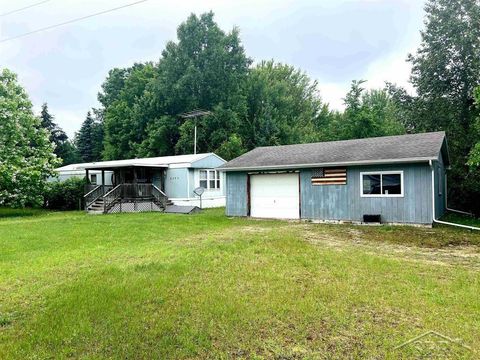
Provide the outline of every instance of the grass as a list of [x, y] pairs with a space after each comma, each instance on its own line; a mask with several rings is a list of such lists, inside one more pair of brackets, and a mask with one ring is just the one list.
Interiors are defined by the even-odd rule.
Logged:
[[[0, 359], [88, 358], [255, 358], [259, 359], [408, 358], [419, 355], [412, 345], [395, 351], [396, 346], [431, 329], [460, 340], [476, 351], [480, 348], [480, 267], [479, 234], [452, 228], [368, 227], [225, 218], [220, 208], [191, 216], [155, 213], [90, 216], [80, 212], [44, 213], [40, 216], [5, 218], [0, 221]], [[474, 358], [479, 354], [452, 344], [447, 350], [463, 358]]]
[[42, 215], [47, 213], [45, 210], [41, 209], [24, 208], [14, 209], [10, 208], [0, 207], [0, 219], [4, 218], [25, 217]]
[[462, 215], [457, 213], [449, 212], [441, 219], [448, 222], [450, 222], [457, 223], [471, 226], [478, 227], [480, 228], [480, 219], [472, 216]]

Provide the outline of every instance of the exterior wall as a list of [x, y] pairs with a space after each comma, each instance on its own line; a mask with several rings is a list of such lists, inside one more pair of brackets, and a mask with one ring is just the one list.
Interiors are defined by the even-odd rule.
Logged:
[[164, 171], [156, 169], [158, 170], [154, 170], [152, 180], [153, 184], [160, 189], [162, 189], [163, 185], [163, 178], [162, 180], [163, 174], [163, 172]]
[[217, 156], [212, 154], [212, 155], [206, 157], [197, 161], [193, 162], [191, 165], [192, 168], [200, 169], [201, 168], [209, 168], [213, 169], [219, 167], [225, 163], [226, 162]]
[[226, 172], [226, 216], [248, 216], [248, 201], [247, 196], [248, 192], [247, 187], [247, 178], [248, 176], [246, 172]]
[[440, 154], [439, 160], [434, 163], [434, 178], [435, 196], [434, 194], [435, 200], [435, 218], [438, 219], [442, 217], [446, 210], [446, 200], [447, 196], [445, 184], [446, 170], [444, 165], [443, 156]]
[[165, 191], [166, 195], [170, 198], [184, 198], [188, 197], [188, 168], [168, 168], [166, 172], [165, 181]]
[[[431, 169], [427, 162], [420, 164], [389, 165], [379, 166], [357, 166], [347, 167], [347, 185], [328, 185], [312, 186], [311, 181], [312, 169], [300, 169], [301, 218], [317, 220], [362, 221], [364, 214], [381, 214], [383, 222], [399, 223], [432, 224], [432, 192]], [[404, 197], [360, 197], [360, 173], [366, 171], [391, 171], [394, 170], [402, 170], [404, 182]], [[227, 196], [226, 207], [226, 216], [248, 216], [248, 207], [247, 172], [227, 172], [226, 191]]]
[[[311, 185], [312, 170], [301, 170], [301, 217], [308, 219], [329, 220], [362, 221], [364, 214], [381, 214], [382, 222], [401, 223], [432, 224], [432, 218], [431, 167], [426, 163], [413, 164], [382, 166], [359, 166], [347, 168], [347, 185], [333, 185], [315, 186]], [[394, 170], [402, 170], [404, 182], [404, 197], [360, 197], [360, 173], [366, 171], [391, 171]]]
[[[63, 172], [61, 171], [58, 172], [58, 176], [57, 178], [53, 177], [48, 180], [49, 181], [56, 181], [58, 178], [58, 181], [64, 181], [68, 179], [73, 177], [82, 179], [85, 178], [86, 174], [85, 170], [74, 170], [72, 171]], [[90, 170], [88, 175], [96, 174], [97, 176], [97, 185], [102, 185], [102, 182], [101, 171], [94, 170]], [[105, 185], [112, 185], [112, 178], [113, 172], [109, 171], [105, 171]]]

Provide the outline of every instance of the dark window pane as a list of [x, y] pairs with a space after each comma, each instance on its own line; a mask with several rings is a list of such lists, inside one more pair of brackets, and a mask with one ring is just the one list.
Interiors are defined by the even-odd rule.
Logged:
[[214, 189], [215, 187], [215, 180], [210, 180], [210, 189]]
[[385, 194], [391, 194], [389, 195], [395, 194], [393, 195], [401, 194], [401, 175], [399, 174], [385, 174], [383, 175], [382, 176], [382, 193]]
[[217, 189], [220, 189], [220, 180], [217, 180]]
[[200, 186], [206, 189], [207, 187], [207, 180], [200, 180]]
[[363, 194], [380, 194], [380, 175], [363, 175]]

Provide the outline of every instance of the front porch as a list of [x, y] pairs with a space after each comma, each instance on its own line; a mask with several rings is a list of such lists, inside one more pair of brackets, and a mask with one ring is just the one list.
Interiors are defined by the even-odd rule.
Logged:
[[[133, 166], [99, 167], [92, 166], [86, 170], [86, 177], [89, 181], [86, 187], [84, 198], [86, 211], [90, 213], [109, 213], [130, 212], [153, 211], [165, 211], [166, 207], [171, 204], [163, 190], [164, 167], [154, 166]], [[92, 184], [90, 180], [89, 169], [101, 170], [101, 184]], [[111, 174], [111, 185], [105, 185], [106, 181], [105, 172]]]

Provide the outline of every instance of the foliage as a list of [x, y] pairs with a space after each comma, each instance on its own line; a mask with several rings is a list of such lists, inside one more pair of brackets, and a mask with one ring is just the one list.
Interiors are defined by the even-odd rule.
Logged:
[[242, 140], [240, 136], [236, 134], [231, 134], [229, 139], [223, 142], [217, 150], [216, 154], [228, 161], [241, 155], [246, 152]]
[[322, 104], [319, 96], [318, 85], [316, 81], [312, 81], [305, 73], [291, 66], [270, 61], [264, 61], [253, 68], [248, 78], [246, 92], [248, 108], [247, 116], [240, 126], [240, 131], [245, 147], [249, 150], [257, 146], [277, 145], [304, 142], [304, 135], [316, 131], [315, 126], [322, 111]]
[[469, 153], [475, 154], [474, 148], [479, 138], [478, 133], [475, 129], [475, 121], [479, 111], [474, 106], [473, 89], [479, 85], [480, 78], [480, 3], [475, 0], [429, 0], [426, 5], [426, 14], [425, 29], [422, 33], [422, 42], [416, 53], [408, 58], [412, 65], [412, 74], [411, 79], [418, 95], [411, 115], [416, 123], [415, 127], [416, 131], [424, 131], [445, 130], [448, 137], [452, 165], [448, 175], [450, 206], [473, 209], [480, 214], [480, 171], [469, 171], [467, 159]]
[[45, 208], [55, 210], [80, 210], [82, 206], [84, 190], [86, 183], [85, 179], [73, 177], [63, 181], [54, 181], [49, 183], [45, 196], [44, 205]]
[[75, 138], [75, 144], [82, 162], [90, 162], [102, 160], [103, 140], [104, 134], [103, 123], [95, 119], [89, 111], [80, 129]]
[[237, 129], [240, 118], [245, 112], [246, 105], [242, 92], [250, 61], [245, 55], [236, 28], [229, 33], [223, 32], [213, 20], [213, 13], [207, 13], [198, 17], [192, 14], [177, 30], [178, 42], [169, 42], [164, 50], [158, 63], [135, 64], [132, 68], [112, 70], [102, 87], [99, 99], [103, 106], [105, 125], [105, 159], [114, 159], [141, 156], [170, 155], [174, 152], [181, 153], [191, 153], [193, 149], [193, 119], [184, 121], [179, 120], [179, 114], [197, 108], [201, 108], [214, 111], [215, 115], [198, 119], [198, 152], [213, 151]]
[[[441, 329], [442, 333], [459, 338], [474, 349], [479, 349], [478, 318], [478, 296], [480, 289], [477, 247], [467, 244], [480, 244], [480, 234], [449, 228], [428, 229], [405, 226], [359, 227], [226, 218], [220, 208], [192, 216], [153, 213], [89, 216], [82, 212], [51, 213], [36, 219], [0, 219], [0, 288], [1, 318], [6, 320], [1, 328], [0, 345], [2, 359], [63, 358], [169, 359], [238, 358], [253, 359], [257, 358], [410, 359], [418, 356], [393, 350], [397, 346], [427, 329]], [[442, 247], [443, 251], [434, 251], [430, 248]]]
[[362, 85], [365, 81], [353, 81], [351, 87], [344, 100], [346, 108], [340, 119], [340, 122], [332, 122], [337, 130], [331, 129], [332, 134], [337, 134], [338, 138], [343, 139], [352, 139], [383, 136], [405, 134], [405, 126], [397, 119], [398, 113], [398, 108], [386, 89], [365, 91]]
[[0, 205], [14, 207], [37, 206], [42, 204], [44, 191], [46, 186], [47, 178], [54, 175], [54, 168], [60, 163], [54, 153], [54, 145], [49, 139], [49, 133], [41, 127], [40, 120], [32, 113], [32, 105], [24, 89], [18, 84], [16, 75], [5, 68], [0, 74]]
[[[476, 141], [471, 150], [469, 155], [468, 164], [473, 172], [480, 171], [480, 116], [478, 116], [473, 126], [473, 131], [475, 135], [474, 141]], [[480, 86], [476, 88], [474, 95], [476, 107], [478, 112], [480, 113]]]
[[41, 122], [41, 126], [47, 130], [50, 134], [49, 138], [55, 145], [54, 153], [56, 154], [58, 158], [62, 160], [62, 165], [67, 165], [78, 161], [79, 159], [75, 146], [69, 141], [68, 137], [64, 131], [54, 122], [54, 117], [49, 112], [47, 103], [43, 103], [40, 115]]

